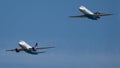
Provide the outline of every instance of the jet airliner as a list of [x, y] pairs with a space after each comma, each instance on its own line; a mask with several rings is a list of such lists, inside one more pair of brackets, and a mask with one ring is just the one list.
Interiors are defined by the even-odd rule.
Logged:
[[97, 12], [94, 13], [89, 10], [84, 6], [80, 6], [79, 9], [83, 14], [83, 15], [74, 16], [70, 16], [70, 17], [75, 18], [86, 18], [94, 20], [98, 20], [101, 16], [108, 16], [113, 14], [109, 14]]
[[8, 51], [13, 51], [17, 52], [17, 53], [21, 51], [25, 51], [27, 53], [35, 55], [42, 53], [45, 53], [45, 51], [38, 52], [37, 50], [40, 49], [44, 49], [55, 48], [53, 46], [49, 47], [38, 47], [38, 43], [36, 43], [34, 47], [31, 46], [24, 41], [21, 41], [18, 43], [21, 48], [17, 48], [9, 50], [5, 50]]

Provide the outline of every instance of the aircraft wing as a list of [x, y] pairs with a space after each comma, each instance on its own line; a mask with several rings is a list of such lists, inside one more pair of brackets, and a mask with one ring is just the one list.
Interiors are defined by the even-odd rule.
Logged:
[[45, 49], [54, 48], [56, 47], [37, 47], [37, 49]]
[[101, 16], [107, 16], [112, 15], [112, 14], [100, 13], [101, 14], [96, 14], [94, 15]]
[[[9, 50], [5, 50], [8, 51], [16, 51], [16, 49], [11, 49]], [[25, 49], [19, 49], [21, 48], [17, 49], [17, 50], [22, 51]]]
[[68, 17], [75, 18], [88, 18], [84, 15], [80, 15], [76, 16], [70, 16]]

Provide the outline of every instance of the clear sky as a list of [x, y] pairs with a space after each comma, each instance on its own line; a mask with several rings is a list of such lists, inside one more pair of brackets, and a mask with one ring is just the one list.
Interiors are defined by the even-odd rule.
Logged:
[[[0, 67], [3, 68], [27, 68], [25, 67], [34, 68], [36, 67], [41, 68], [120, 68], [120, 11], [119, 7], [120, 5], [120, 1], [118, 0], [87, 0], [0, 0]], [[30, 44], [30, 45], [34, 46], [36, 42], [38, 42], [40, 47], [41, 46], [54, 46], [57, 48], [45, 50], [47, 52], [43, 54], [37, 55], [38, 56], [28, 54], [23, 52], [18, 53], [12, 52], [5, 52], [6, 48], [7, 49], [19, 48], [18, 44], [19, 40], [23, 40]], [[112, 13], [115, 15], [104, 17], [98, 20], [82, 19], [69, 18], [69, 16], [74, 15], [78, 15], [83, 14], [77, 9], [82, 5], [83, 5], [90, 9], [91, 11], [95, 12], [99, 11], [101, 12]]]

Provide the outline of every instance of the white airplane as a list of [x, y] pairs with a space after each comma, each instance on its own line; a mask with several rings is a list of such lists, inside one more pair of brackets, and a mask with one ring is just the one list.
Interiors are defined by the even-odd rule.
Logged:
[[37, 46], [38, 46], [37, 42], [34, 47], [31, 46], [24, 41], [21, 41], [18, 43], [21, 48], [17, 48], [9, 50], [5, 50], [8, 51], [16, 51], [17, 53], [21, 51], [25, 51], [27, 53], [35, 55], [42, 53], [45, 53], [45, 51], [39, 52], [36, 50], [40, 49], [44, 49], [53, 48], [55, 47], [42, 47], [38, 48]]
[[84, 6], [80, 6], [79, 9], [84, 15], [72, 16], [69, 17], [76, 18], [86, 18], [90, 19], [95, 20], [99, 19], [101, 16], [108, 16], [113, 14], [109, 14], [97, 12], [94, 13], [89, 10], [85, 7]]

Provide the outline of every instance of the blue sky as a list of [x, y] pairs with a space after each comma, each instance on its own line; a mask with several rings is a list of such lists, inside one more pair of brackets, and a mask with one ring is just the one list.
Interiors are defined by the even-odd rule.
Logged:
[[[89, 0], [91, 1], [85, 0], [1, 0], [0, 3], [0, 32], [1, 30], [0, 37], [0, 66], [4, 68], [13, 68], [17, 67], [18, 68], [25, 67], [34, 68], [32, 67], [51, 68], [102, 68], [120, 68], [120, 35], [120, 26], [120, 11], [118, 7], [120, 2], [120, 1], [116, 0], [112, 1], [98, 0]], [[6, 49], [9, 49], [19, 47], [18, 44], [19, 40], [23, 40], [34, 46], [35, 43], [38, 42], [40, 47], [41, 46], [49, 46], [51, 45], [57, 47], [53, 49], [44, 50], [48, 52], [47, 53], [38, 55], [36, 56], [27, 54], [23, 52], [18, 53], [18, 54], [14, 52], [5, 52]], [[90, 9], [91, 11], [95, 12], [97, 11], [109, 13], [113, 13], [114, 15], [106, 17], [102, 17], [102, 18], [96, 21], [88, 19], [75, 19], [69, 18], [69, 16], [74, 15], [78, 15], [83, 14], [77, 9], [82, 5], [83, 5]]]

